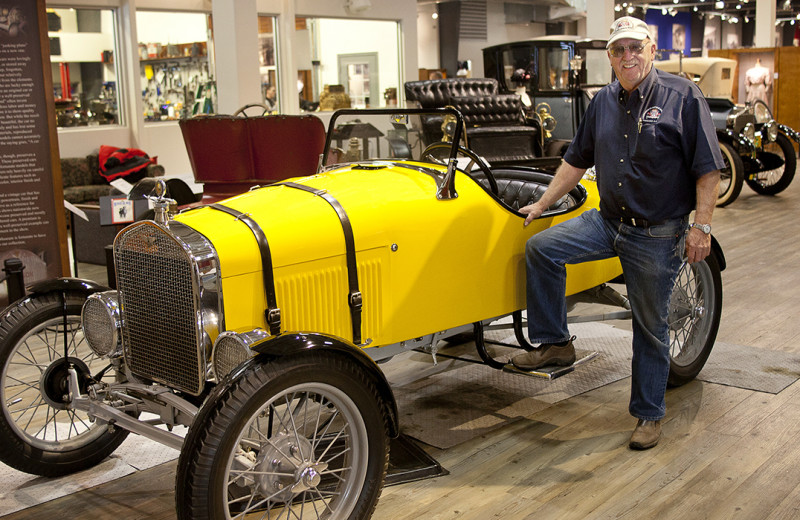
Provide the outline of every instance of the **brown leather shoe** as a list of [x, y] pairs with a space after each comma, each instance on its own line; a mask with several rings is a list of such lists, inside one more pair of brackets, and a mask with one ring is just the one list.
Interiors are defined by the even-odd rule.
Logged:
[[522, 353], [515, 356], [511, 359], [512, 364], [517, 368], [524, 371], [531, 371], [541, 367], [551, 365], [568, 366], [574, 364], [576, 357], [575, 350], [571, 339], [565, 346], [559, 346], [552, 344], [543, 344], [539, 347], [529, 352]]
[[661, 420], [651, 421], [639, 419], [636, 427], [633, 432], [630, 440], [629, 447], [636, 450], [644, 450], [649, 449], [657, 445], [659, 441], [661, 433]]

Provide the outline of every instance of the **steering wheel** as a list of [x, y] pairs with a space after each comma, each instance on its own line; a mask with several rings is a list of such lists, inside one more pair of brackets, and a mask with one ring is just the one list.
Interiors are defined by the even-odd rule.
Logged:
[[240, 115], [245, 118], [250, 117], [246, 114], [246, 110], [250, 109], [255, 107], [263, 109], [263, 111], [260, 116], [266, 115], [270, 110], [266, 105], [259, 103], [254, 103], [252, 104], [247, 104], [238, 109], [232, 116], [235, 117]]
[[[471, 151], [459, 145], [457, 153], [470, 159], [470, 163], [463, 169], [469, 176], [474, 166], [476, 164], [485, 176], [489, 185], [490, 190], [493, 194], [498, 195], [499, 191], [495, 176], [485, 161]], [[446, 142], [437, 142], [428, 146], [422, 153], [420, 157], [420, 161], [427, 161], [439, 164], [445, 165], [453, 145]]]

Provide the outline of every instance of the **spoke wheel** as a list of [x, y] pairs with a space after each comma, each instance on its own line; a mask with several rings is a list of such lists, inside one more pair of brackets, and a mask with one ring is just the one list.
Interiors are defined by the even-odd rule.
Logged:
[[719, 263], [713, 252], [704, 261], [693, 264], [684, 263], [677, 276], [670, 303], [669, 321], [671, 362], [668, 382], [672, 386], [679, 386], [693, 380], [703, 367], [712, 349], [719, 327], [722, 303], [722, 287]]
[[196, 419], [181, 453], [176, 480], [176, 496], [179, 519], [220, 518], [362, 519], [370, 517], [382, 488], [388, 462], [387, 426], [382, 413], [383, 404], [377, 392], [352, 363], [338, 355], [316, 353], [292, 359], [282, 359], [266, 365], [252, 363], [211, 405], [213, 409]]
[[[87, 345], [80, 326], [80, 312], [85, 296], [66, 293], [66, 324], [64, 318], [62, 297], [59, 292], [25, 299], [5, 311], [0, 320], [0, 400], [2, 407], [0, 418], [0, 460], [20, 471], [50, 477], [63, 475], [91, 467], [107, 457], [127, 436], [128, 432], [120, 429], [110, 432], [107, 427], [91, 420], [86, 412], [73, 410], [68, 405], [68, 367], [75, 367], [81, 389], [85, 389], [93, 374], [97, 374], [108, 365], [107, 361], [98, 358]], [[66, 341], [68, 357], [64, 359]]]
[[796, 168], [796, 153], [792, 144], [788, 137], [781, 133], [779, 133], [775, 142], [769, 143], [764, 145], [764, 151], [778, 155], [784, 161], [783, 165], [775, 169], [759, 172], [746, 180], [749, 187], [758, 193], [765, 195], [774, 195], [786, 189], [790, 184], [794, 176]]
[[721, 141], [719, 143], [725, 166], [720, 172], [720, 181], [716, 206], [722, 207], [732, 203], [740, 194], [744, 181], [744, 167], [742, 159], [731, 145], [725, 142]]

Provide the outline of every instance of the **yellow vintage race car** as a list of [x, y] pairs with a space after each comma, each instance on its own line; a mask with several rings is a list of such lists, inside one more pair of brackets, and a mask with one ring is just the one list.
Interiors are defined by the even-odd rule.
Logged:
[[[67, 277], [40, 284], [0, 315], [0, 460], [20, 470], [49, 477], [89, 468], [111, 454], [131, 431], [181, 450], [176, 481], [176, 504], [179, 518], [369, 518], [376, 505], [387, 469], [390, 440], [400, 432], [393, 392], [377, 363], [415, 348], [435, 349], [441, 339], [472, 332], [480, 355], [491, 367], [502, 368], [505, 362], [492, 356], [482, 337], [485, 325], [510, 316], [520, 347], [528, 346], [522, 331], [525, 302], [524, 244], [533, 234], [599, 205], [596, 185], [589, 177], [527, 228], [518, 209], [541, 196], [552, 176], [523, 167], [492, 168], [461, 144], [464, 133], [462, 115], [451, 109], [342, 111], [333, 115], [318, 173], [257, 188], [221, 202], [175, 214], [172, 202], [157, 192], [154, 221], [139, 221], [121, 231], [114, 242], [115, 289]], [[717, 244], [707, 261], [682, 267], [672, 298], [673, 364], [669, 380], [676, 385], [692, 379], [704, 364], [716, 336], [721, 308], [722, 253]], [[622, 274], [617, 258], [568, 267], [568, 294], [592, 294]], [[422, 118], [440, 119], [449, 141], [427, 144], [419, 137]], [[190, 426], [185, 439], [170, 431], [176, 425]]]

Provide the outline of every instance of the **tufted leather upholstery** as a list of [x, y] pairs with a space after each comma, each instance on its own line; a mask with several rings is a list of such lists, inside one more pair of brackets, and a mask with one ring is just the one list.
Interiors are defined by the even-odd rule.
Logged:
[[451, 96], [448, 104], [453, 106], [461, 112], [468, 127], [483, 125], [520, 125], [525, 123], [522, 108], [521, 98], [513, 93], [504, 95], [460, 96]]
[[[434, 108], [452, 106], [461, 112], [464, 117], [469, 148], [483, 157], [491, 164], [523, 164], [543, 155], [540, 126], [528, 122], [524, 116], [520, 98], [514, 94], [497, 94], [497, 80], [489, 78], [454, 78], [448, 79], [406, 82], [405, 89], [407, 100], [416, 103], [422, 108]], [[423, 120], [423, 138], [426, 144], [442, 140], [441, 117], [430, 117]]]
[[[535, 202], [541, 198], [553, 177], [543, 173], [500, 169], [493, 172], [498, 186], [498, 196], [502, 202], [515, 210]], [[582, 203], [585, 197], [584, 192], [576, 188], [564, 196], [549, 207], [548, 211], [566, 210]], [[473, 176], [489, 190], [489, 183], [482, 174], [473, 173]]]
[[457, 96], [461, 97], [468, 96], [484, 96], [496, 94], [498, 89], [497, 81], [490, 78], [451, 78], [445, 79], [405, 82], [406, 100], [417, 102], [421, 108], [430, 108], [443, 107], [447, 105], [451, 97]]

